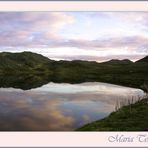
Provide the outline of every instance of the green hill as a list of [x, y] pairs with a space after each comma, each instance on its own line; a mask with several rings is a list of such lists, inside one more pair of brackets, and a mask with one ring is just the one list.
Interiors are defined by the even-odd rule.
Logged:
[[40, 69], [46, 69], [47, 67], [46, 65], [51, 61], [46, 57], [42, 56], [42, 55], [30, 52], [14, 53], [2, 52], [4, 53], [0, 53], [0, 70], [7, 73], [8, 72], [12, 73], [13, 72], [18, 73], [16, 72], [27, 71], [25, 72], [38, 69], [42, 68]]
[[137, 63], [144, 62], [148, 63], [148, 56], [145, 57], [135, 62]]
[[110, 64], [132, 64], [133, 62], [127, 59], [121, 60], [115, 59], [111, 59], [113, 60], [110, 60], [103, 63]]
[[28, 89], [32, 87], [36, 87], [43, 84], [43, 83], [47, 83], [51, 81], [60, 83], [64, 82], [71, 83], [92, 82], [96, 81], [97, 82], [105, 82], [115, 84], [139, 88], [146, 90], [148, 83], [148, 62], [138, 62], [134, 63], [129, 60], [111, 60], [110, 62], [98, 63], [94, 61], [88, 62], [90, 61], [83, 61], [79, 60], [71, 61], [57, 61], [51, 60], [39, 54], [34, 53], [30, 52], [14, 53], [2, 52], [4, 53], [0, 53], [0, 87], [20, 87], [24, 89]]
[[52, 70], [50, 70], [50, 63], [52, 63], [52, 60], [51, 60], [46, 57], [42, 56], [42, 55], [30, 52], [14, 53], [3, 52], [1, 53], [0, 54], [0, 87], [11, 87], [25, 89], [29, 89], [39, 87], [49, 82], [49, 78], [52, 74]]

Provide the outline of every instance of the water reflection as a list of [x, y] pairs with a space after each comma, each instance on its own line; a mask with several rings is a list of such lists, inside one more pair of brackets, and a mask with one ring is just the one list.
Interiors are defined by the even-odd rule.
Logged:
[[58, 131], [73, 130], [83, 125], [84, 124], [104, 117], [114, 110], [116, 101], [126, 99], [132, 98], [134, 96], [140, 96], [144, 95], [143, 91], [139, 89], [135, 89], [131, 88], [114, 85], [103, 83], [94, 82], [92, 83], [70, 84], [63, 83], [59, 84], [53, 83], [49, 83], [39, 88], [32, 89], [24, 91], [24, 90], [12, 88], [0, 88], [0, 130], [8, 130], [12, 131], [23, 130], [39, 130]]

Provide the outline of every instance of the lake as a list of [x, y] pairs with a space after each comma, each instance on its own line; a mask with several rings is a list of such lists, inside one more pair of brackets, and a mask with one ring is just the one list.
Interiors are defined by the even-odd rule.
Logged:
[[76, 129], [85, 124], [96, 120], [101, 119], [109, 115], [114, 110], [117, 103], [129, 99], [141, 97], [145, 94], [143, 91], [139, 89], [132, 88], [115, 85], [104, 83], [94, 82], [82, 83], [78, 84], [58, 83], [53, 83], [51, 82], [38, 88], [28, 90], [24, 90], [13, 88], [0, 88], [0, 130], [3, 131], [7, 130], [10, 131], [23, 131], [27, 130], [32, 131], [71, 131]]

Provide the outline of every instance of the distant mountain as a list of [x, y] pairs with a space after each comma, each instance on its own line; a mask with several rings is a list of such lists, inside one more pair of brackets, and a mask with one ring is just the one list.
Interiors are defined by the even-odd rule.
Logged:
[[102, 63], [113, 64], [129, 64], [134, 63], [128, 59], [121, 60], [115, 59], [111, 59], [113, 60], [110, 60]]
[[136, 63], [147, 62], [148, 62], [148, 56], [145, 56], [145, 57], [137, 61], [136, 62]]

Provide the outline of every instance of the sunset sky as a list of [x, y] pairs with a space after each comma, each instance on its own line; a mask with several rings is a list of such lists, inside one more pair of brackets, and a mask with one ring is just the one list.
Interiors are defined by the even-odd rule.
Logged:
[[95, 61], [100, 62], [112, 59], [130, 59], [134, 61], [144, 57], [144, 56], [148, 55], [148, 12], [6, 12], [0, 12], [0, 52], [15, 52], [30, 51], [38, 53], [48, 57], [55, 60], [84, 60]]

